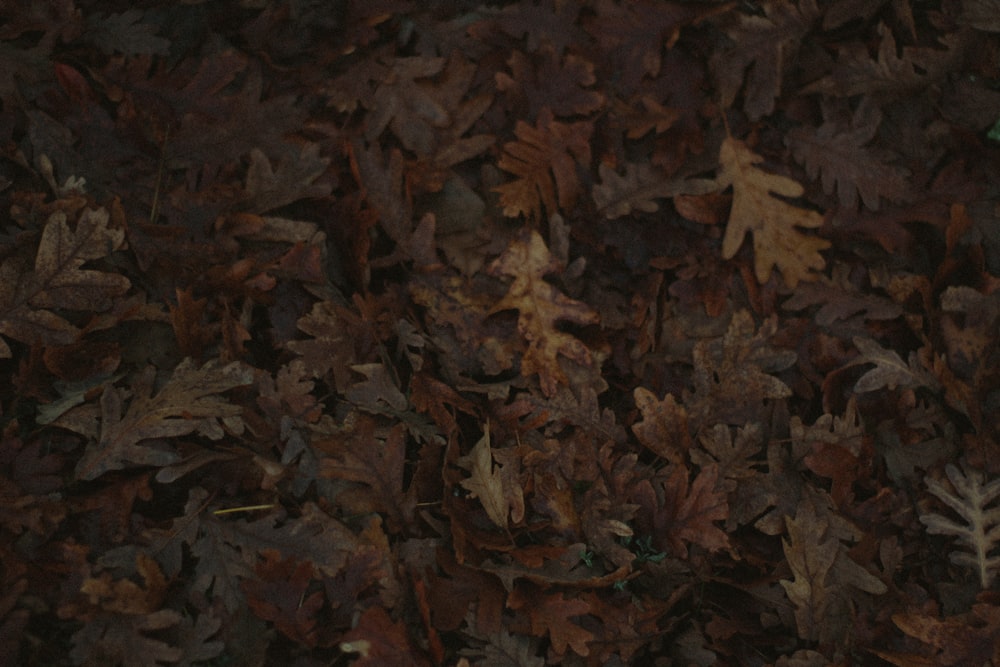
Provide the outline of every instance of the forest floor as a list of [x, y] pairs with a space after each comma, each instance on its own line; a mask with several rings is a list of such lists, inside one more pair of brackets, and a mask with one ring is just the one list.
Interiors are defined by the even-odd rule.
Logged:
[[738, 2], [535, 0], [489, 5], [451, 0], [49, 1], [0, 4], [0, 467], [0, 664], [35, 666], [497, 666], [1000, 665], [1000, 0], [746, 0]]

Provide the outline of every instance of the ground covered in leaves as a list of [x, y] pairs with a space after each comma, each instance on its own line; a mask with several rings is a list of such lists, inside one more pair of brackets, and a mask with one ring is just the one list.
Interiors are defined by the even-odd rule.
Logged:
[[1000, 665], [1000, 613], [1000, 2], [992, 0], [773, 0], [733, 2], [528, 0], [496, 6], [457, 1], [12, 1], [0, 8], [0, 663], [25, 666], [624, 665]]

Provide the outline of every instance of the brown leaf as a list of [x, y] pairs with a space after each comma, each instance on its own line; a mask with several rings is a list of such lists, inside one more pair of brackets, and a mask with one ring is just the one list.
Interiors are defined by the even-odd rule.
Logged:
[[396, 424], [385, 436], [376, 437], [374, 419], [359, 416], [354, 422], [354, 427], [351, 433], [338, 433], [334, 439], [316, 441], [315, 446], [329, 455], [320, 462], [322, 476], [332, 480], [355, 482], [367, 488], [358, 491], [344, 490], [340, 502], [351, 506], [354, 513], [382, 512], [386, 515], [387, 525], [391, 532], [402, 531], [412, 521], [416, 505], [416, 499], [413, 488], [404, 487], [407, 461], [405, 424]]
[[[600, 109], [604, 103], [604, 95], [590, 88], [596, 81], [593, 64], [578, 55], [567, 54], [560, 57], [550, 45], [537, 51], [533, 59], [516, 50], [507, 61], [513, 76], [499, 71], [495, 76], [498, 89], [515, 98], [525, 98], [528, 118], [537, 117], [545, 107], [557, 116], [587, 115]], [[537, 68], [535, 62], [541, 60]]]
[[594, 185], [592, 195], [595, 203], [608, 219], [614, 219], [630, 214], [633, 210], [650, 213], [658, 211], [660, 206], [653, 200], [659, 198], [669, 198], [680, 195], [701, 195], [715, 190], [719, 187], [714, 181], [707, 179], [687, 179], [682, 176], [667, 177], [645, 163], [625, 163], [626, 173], [622, 176], [602, 162], [598, 169], [602, 183]]
[[905, 201], [911, 195], [907, 179], [909, 172], [903, 168], [889, 163], [890, 156], [881, 151], [864, 147], [873, 139], [881, 121], [882, 113], [867, 97], [856, 110], [850, 124], [827, 121], [818, 128], [795, 128], [786, 135], [785, 140], [796, 160], [804, 165], [810, 179], [821, 177], [824, 192], [829, 195], [836, 189], [841, 207], [852, 209], [856, 207], [859, 199], [869, 209], [878, 211], [881, 197], [893, 202]]
[[859, 357], [849, 363], [846, 367], [871, 363], [877, 366], [868, 371], [858, 379], [854, 386], [854, 391], [858, 393], [870, 392], [885, 387], [891, 389], [911, 389], [923, 386], [938, 388], [937, 379], [919, 362], [917, 353], [911, 353], [908, 363], [904, 362], [896, 351], [883, 348], [876, 342], [868, 338], [854, 337], [853, 342], [860, 353]]
[[554, 121], [551, 111], [542, 110], [534, 128], [520, 120], [514, 129], [519, 141], [505, 144], [503, 154], [498, 162], [500, 168], [515, 175], [519, 179], [493, 188], [499, 193], [504, 215], [510, 217], [522, 215], [532, 219], [541, 219], [543, 206], [548, 216], [571, 209], [580, 195], [582, 187], [576, 172], [578, 164], [587, 168], [591, 160], [590, 139], [594, 125], [588, 121], [566, 124]]
[[796, 624], [800, 638], [824, 642], [840, 641], [849, 628], [851, 598], [861, 591], [877, 595], [887, 592], [885, 584], [851, 559], [835, 533], [835, 528], [827, 517], [817, 512], [812, 502], [806, 502], [799, 505], [794, 519], [786, 516], [788, 540], [783, 540], [784, 552], [794, 575], [794, 580], [780, 580], [789, 600], [794, 604]]
[[183, 619], [180, 613], [169, 609], [162, 609], [149, 614], [135, 615], [102, 614], [84, 626], [72, 636], [73, 648], [69, 654], [76, 664], [85, 664], [89, 661], [98, 661], [105, 664], [132, 667], [162, 667], [163, 663], [175, 663], [183, 657], [182, 650], [143, 633], [156, 633], [175, 626]]
[[867, 44], [852, 41], [839, 48], [837, 63], [830, 74], [801, 90], [804, 94], [820, 92], [829, 95], [848, 97], [864, 94], [899, 95], [926, 87], [947, 70], [950, 60], [959, 56], [961, 36], [951, 35], [955, 48], [948, 49], [908, 47], [898, 48], [891, 29], [882, 22], [877, 28], [881, 37], [878, 48], [877, 61], [870, 57]]
[[667, 394], [662, 401], [657, 400], [656, 395], [642, 387], [637, 387], [633, 392], [636, 405], [643, 416], [643, 420], [632, 425], [632, 430], [641, 443], [659, 456], [675, 464], [681, 464], [691, 444], [686, 408], [678, 404], [672, 394]]
[[418, 56], [394, 58], [391, 62], [385, 75], [380, 79], [373, 98], [365, 135], [366, 139], [373, 144], [388, 125], [406, 148], [420, 155], [429, 155], [433, 150], [435, 129], [447, 126], [450, 121], [448, 110], [440, 101], [433, 85], [427, 80], [441, 72], [445, 64], [445, 59]]
[[332, 373], [334, 385], [338, 392], [345, 392], [351, 382], [351, 372], [350, 367], [355, 361], [355, 353], [350, 331], [345, 321], [341, 307], [331, 301], [323, 301], [315, 304], [309, 314], [299, 319], [297, 325], [300, 330], [314, 338], [310, 340], [291, 340], [285, 345], [288, 349], [302, 356], [304, 362], [314, 377], [323, 377], [328, 371]]
[[[63, 211], [55, 211], [45, 224], [33, 266], [27, 266], [16, 257], [4, 261], [0, 268], [0, 333], [24, 342], [47, 345], [72, 343], [80, 330], [52, 309], [103, 312], [112, 306], [113, 298], [127, 293], [131, 283], [126, 277], [111, 273], [81, 268], [86, 262], [102, 258], [120, 247], [124, 240], [124, 230], [108, 228], [109, 215], [106, 209], [84, 209], [72, 230]], [[0, 357], [10, 358], [11, 352], [6, 343], [0, 338]]]
[[167, 582], [159, 566], [150, 556], [141, 552], [136, 555], [136, 571], [142, 577], [144, 586], [129, 579], [113, 579], [109, 572], [104, 572], [98, 577], [91, 577], [84, 580], [80, 587], [80, 592], [88, 596], [91, 604], [98, 605], [105, 611], [133, 615], [145, 615], [159, 610], [167, 593]]
[[[101, 424], [97, 441], [90, 443], [77, 465], [75, 473], [79, 480], [92, 480], [111, 470], [121, 469], [130, 464], [162, 466], [177, 461], [177, 455], [170, 449], [156, 448], [142, 442], [154, 438], [171, 438], [195, 432], [215, 440], [222, 438], [226, 430], [242, 431], [241, 408], [218, 395], [233, 388], [250, 384], [254, 378], [251, 370], [237, 361], [222, 367], [211, 361], [198, 369], [187, 359], [175, 368], [171, 377], [159, 392], [152, 394], [155, 372], [152, 367], [147, 368], [135, 383], [133, 392], [112, 386], [106, 387], [101, 399]], [[65, 419], [61, 418], [54, 423], [59, 424]], [[131, 397], [127, 407], [123, 405]]]
[[243, 580], [241, 585], [250, 608], [256, 616], [272, 623], [277, 630], [293, 641], [312, 648], [317, 644], [316, 614], [324, 604], [323, 592], [317, 591], [307, 594], [315, 573], [311, 563], [291, 557], [283, 558], [280, 552], [268, 549], [261, 552], [264, 560], [255, 567], [257, 577]]
[[717, 79], [723, 108], [731, 105], [744, 84], [744, 72], [748, 70], [743, 97], [743, 107], [753, 121], [773, 112], [776, 98], [780, 95], [784, 69], [794, 58], [801, 41], [819, 17], [819, 11], [814, 0], [802, 0], [797, 4], [779, 1], [765, 2], [760, 5], [763, 14], [738, 14], [737, 24], [725, 30], [733, 42], [730, 48], [716, 50], [709, 61]]
[[402, 667], [429, 667], [431, 663], [416, 647], [410, 637], [405, 623], [401, 620], [394, 622], [383, 607], [370, 607], [361, 614], [356, 626], [342, 637], [339, 646], [340, 650], [346, 653], [356, 653], [360, 655], [351, 662], [358, 667], [381, 667], [387, 665]]
[[586, 658], [589, 654], [588, 642], [595, 638], [592, 633], [571, 620], [571, 617], [578, 617], [590, 613], [591, 605], [581, 598], [567, 598], [559, 593], [543, 594], [527, 599], [519, 591], [514, 593], [507, 604], [513, 608], [527, 607], [531, 623], [531, 633], [537, 636], [549, 635], [553, 650], [560, 656], [566, 653], [567, 648], [572, 648], [575, 653]]
[[331, 193], [331, 184], [315, 182], [326, 170], [331, 159], [319, 157], [319, 144], [307, 144], [296, 156], [292, 150], [280, 158], [276, 170], [272, 167], [271, 162], [261, 150], [255, 148], [250, 151], [251, 162], [247, 172], [246, 184], [247, 210], [257, 214], [277, 209], [302, 199], [323, 197]]
[[728, 537], [714, 522], [728, 518], [729, 508], [725, 491], [718, 484], [718, 467], [714, 465], [702, 470], [689, 487], [688, 470], [684, 465], [674, 466], [670, 474], [661, 473], [651, 480], [644, 480], [636, 485], [632, 493], [634, 501], [640, 505], [640, 517], [645, 516], [649, 522], [648, 531], [659, 545], [669, 549], [679, 557], [686, 558], [688, 554], [687, 543], [696, 544], [710, 551], [729, 548], [730, 544]]

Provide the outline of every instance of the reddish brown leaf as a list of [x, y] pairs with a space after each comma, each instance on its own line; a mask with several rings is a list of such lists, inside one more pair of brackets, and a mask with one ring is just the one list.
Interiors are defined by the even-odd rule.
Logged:
[[243, 580], [241, 585], [250, 607], [257, 616], [273, 623], [275, 628], [290, 639], [311, 647], [316, 645], [316, 614], [325, 602], [321, 591], [306, 594], [315, 573], [310, 562], [284, 557], [275, 550], [265, 550], [261, 552], [264, 560], [256, 566], [256, 578]]
[[554, 121], [551, 112], [543, 111], [539, 115], [535, 128], [519, 120], [514, 131], [519, 141], [506, 144], [497, 166], [517, 176], [518, 180], [493, 188], [499, 193], [504, 215], [514, 217], [522, 215], [535, 220], [543, 218], [543, 207], [547, 217], [571, 209], [581, 193], [581, 185], [577, 173], [577, 164], [588, 167], [591, 159], [590, 141], [593, 125], [589, 121], [566, 124]]
[[357, 622], [357, 626], [342, 637], [339, 646], [342, 652], [359, 654], [352, 664], [367, 667], [378, 667], [384, 665], [397, 665], [401, 667], [428, 667], [431, 663], [416, 647], [411, 640], [403, 621], [393, 621], [382, 607], [373, 607], [366, 610]]
[[587, 657], [590, 652], [588, 644], [595, 636], [571, 619], [588, 614], [591, 609], [590, 603], [578, 598], [567, 598], [558, 593], [545, 594], [536, 591], [529, 600], [515, 591], [508, 603], [513, 609], [526, 608], [531, 622], [531, 632], [537, 636], [549, 635], [554, 652], [562, 657], [570, 647], [577, 655]]

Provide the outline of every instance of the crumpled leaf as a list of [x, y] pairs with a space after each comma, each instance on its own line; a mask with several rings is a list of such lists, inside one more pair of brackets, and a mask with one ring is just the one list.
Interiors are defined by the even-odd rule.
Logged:
[[586, 304], [569, 298], [544, 279], [544, 275], [560, 270], [560, 264], [550, 253], [538, 231], [530, 230], [511, 243], [508, 248], [489, 268], [490, 273], [515, 277], [508, 292], [489, 312], [494, 313], [508, 309], [519, 310], [518, 331], [529, 344], [521, 362], [521, 375], [528, 376], [537, 373], [543, 394], [550, 397], [554, 395], [559, 384], [567, 382], [567, 377], [559, 365], [557, 357], [561, 355], [584, 366], [590, 366], [593, 360], [591, 352], [584, 343], [572, 335], [557, 329], [557, 321], [567, 321], [582, 325], [596, 324], [599, 319], [598, 314]]
[[733, 198], [732, 209], [723, 242], [722, 256], [727, 259], [732, 258], [740, 248], [747, 233], [752, 233], [755, 258], [755, 274], [760, 283], [767, 282], [775, 265], [781, 272], [787, 286], [794, 287], [801, 281], [810, 281], [817, 277], [814, 271], [824, 268], [825, 262], [819, 251], [830, 247], [830, 242], [820, 238], [803, 234], [797, 228], [817, 228], [823, 224], [823, 216], [816, 212], [792, 205], [776, 197], [800, 197], [805, 189], [797, 182], [784, 176], [768, 173], [756, 167], [763, 159], [741, 141], [728, 137], [723, 142], [720, 152], [722, 170], [717, 179], [720, 187], [733, 186]]
[[[156, 438], [172, 438], [196, 432], [215, 441], [222, 438], [226, 428], [238, 432], [242, 431], [241, 407], [218, 395], [233, 388], [253, 383], [252, 369], [237, 361], [224, 366], [212, 361], [198, 369], [189, 358], [177, 366], [165, 386], [153, 395], [155, 369], [149, 366], [135, 382], [132, 391], [112, 386], [106, 387], [101, 398], [100, 430], [96, 441], [90, 443], [76, 467], [76, 479], [92, 480], [109, 471], [121, 469], [130, 464], [161, 466], [175, 462], [179, 458], [172, 450], [145, 445], [143, 441]], [[71, 412], [56, 421], [56, 425], [71, 424]]]
[[488, 516], [497, 526], [506, 529], [511, 518], [516, 524], [523, 519], [525, 511], [522, 488], [517, 478], [518, 472], [517, 459], [509, 457], [505, 465], [494, 465], [495, 450], [491, 449], [489, 427], [487, 426], [483, 436], [468, 454], [458, 459], [457, 464], [471, 474], [470, 478], [460, 481], [461, 486], [479, 499]]

